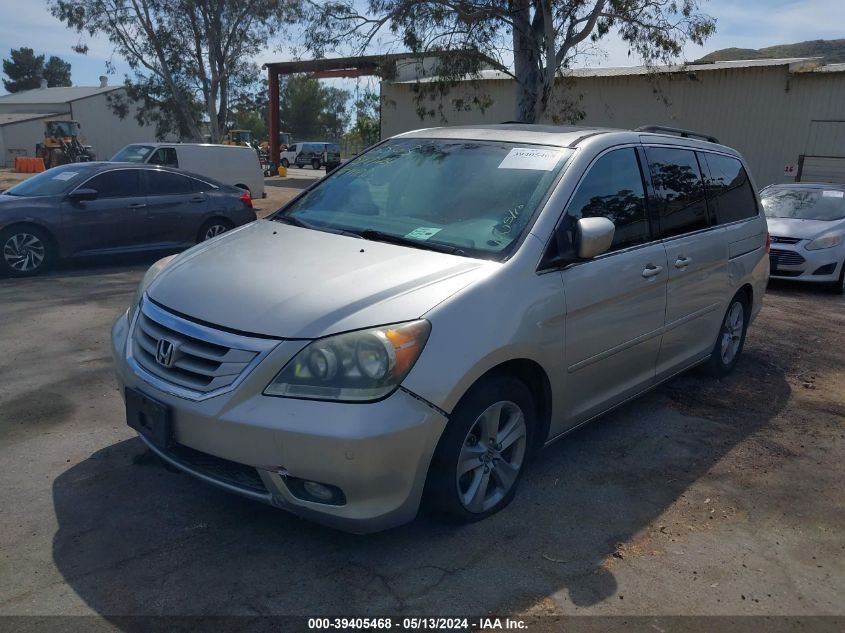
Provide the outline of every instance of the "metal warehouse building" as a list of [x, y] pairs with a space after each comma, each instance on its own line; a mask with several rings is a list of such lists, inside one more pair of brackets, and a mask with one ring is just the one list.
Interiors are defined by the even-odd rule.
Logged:
[[[845, 182], [845, 64], [824, 65], [821, 58], [781, 59], [699, 63], [659, 68], [656, 77], [643, 67], [575, 69], [567, 72], [566, 89], [571, 97], [581, 98], [577, 106], [585, 114], [582, 125], [632, 129], [649, 123], [689, 129], [715, 136], [722, 142], [738, 149], [747, 158], [759, 186], [798, 179]], [[511, 78], [496, 71], [482, 71], [480, 78], [457, 86], [445, 99], [433, 101], [426, 95], [418, 105], [414, 83], [428, 79], [417, 79], [419, 66], [411, 62], [397, 68], [396, 81], [382, 83], [382, 136], [386, 136], [421, 127], [444, 124], [439, 114], [421, 121], [417, 105], [436, 112], [441, 105], [448, 125], [499, 122], [514, 119], [515, 85]], [[483, 111], [458, 109], [453, 105], [456, 98], [470, 99], [487, 95], [493, 102]], [[559, 105], [550, 107], [548, 119], [561, 110]]]
[[42, 142], [44, 135], [44, 121], [51, 119], [71, 119], [80, 123], [80, 141], [93, 147], [97, 158], [107, 160], [128, 143], [155, 140], [155, 128], [151, 126], [141, 126], [136, 121], [134, 108], [130, 103], [127, 115], [122, 119], [112, 112], [110, 97], [125, 94], [124, 88], [117, 86], [108, 86], [106, 77], [101, 77], [100, 87], [46, 87], [0, 96], [0, 166], [13, 166], [15, 156], [34, 155], [36, 143]]

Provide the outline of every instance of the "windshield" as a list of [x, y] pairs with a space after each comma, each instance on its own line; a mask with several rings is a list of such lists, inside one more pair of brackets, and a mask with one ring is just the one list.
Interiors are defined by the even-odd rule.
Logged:
[[252, 136], [250, 131], [238, 131], [233, 133], [233, 140], [237, 142], [247, 142], [251, 141]]
[[47, 124], [48, 135], [52, 137], [69, 137], [77, 135], [77, 130], [75, 122], [65, 121], [52, 121]]
[[133, 144], [125, 147], [112, 157], [111, 162], [123, 162], [144, 163], [154, 148], [154, 147], [150, 145]]
[[787, 218], [830, 221], [845, 219], [845, 191], [832, 189], [789, 189], [785, 188], [765, 191], [761, 194], [761, 200], [766, 216], [772, 218]]
[[77, 163], [54, 168], [36, 175], [5, 191], [6, 195], [31, 197], [57, 195], [65, 192], [78, 184], [92, 173], [94, 168]]
[[524, 231], [537, 207], [572, 153], [571, 149], [510, 143], [445, 139], [402, 139], [392, 140], [377, 146], [335, 171], [313, 189], [277, 214], [274, 219], [290, 219], [313, 227], [353, 232], [370, 238], [406, 242], [410, 245], [437, 250], [449, 247], [456, 253], [472, 256], [501, 258], [507, 255]]

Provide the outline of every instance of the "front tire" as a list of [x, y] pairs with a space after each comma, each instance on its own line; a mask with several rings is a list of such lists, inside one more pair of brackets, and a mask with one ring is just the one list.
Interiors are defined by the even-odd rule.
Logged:
[[290, 166], [288, 159], [284, 158], [281, 160], [281, 164], [284, 168], [288, 169]]
[[838, 281], [832, 283], [830, 287], [831, 292], [837, 295], [841, 295], [845, 294], [845, 262], [843, 262]]
[[316, 170], [320, 169], [321, 165], [321, 161], [318, 159], [314, 158], [311, 162], [312, 169]]
[[25, 277], [39, 274], [47, 270], [52, 263], [55, 256], [55, 249], [49, 235], [40, 228], [29, 226], [11, 226], [0, 233], [0, 269], [7, 275], [13, 277]]
[[530, 390], [522, 381], [507, 375], [492, 375], [473, 386], [456, 408], [438, 444], [430, 467], [426, 488], [426, 500], [436, 512], [445, 518], [462, 523], [469, 523], [481, 520], [503, 509], [513, 500], [532, 445], [536, 410]]
[[750, 313], [750, 307], [749, 302], [744, 292], [740, 292], [733, 297], [729, 305], [721, 326], [708, 363], [708, 369], [713, 376], [719, 378], [726, 376], [733, 371], [743, 350]]

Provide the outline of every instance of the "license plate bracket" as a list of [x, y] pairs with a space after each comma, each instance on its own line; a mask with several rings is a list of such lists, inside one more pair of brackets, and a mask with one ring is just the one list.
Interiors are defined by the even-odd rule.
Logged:
[[157, 448], [168, 449], [172, 443], [172, 417], [170, 407], [151, 398], [142, 393], [128, 387], [125, 391], [125, 400], [127, 424], [153, 443]]

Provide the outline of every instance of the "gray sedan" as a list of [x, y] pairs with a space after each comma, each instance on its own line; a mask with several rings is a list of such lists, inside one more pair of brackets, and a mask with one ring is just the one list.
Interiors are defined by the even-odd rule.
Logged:
[[256, 219], [249, 192], [183, 171], [148, 165], [134, 165], [104, 162], [65, 165], [51, 169], [22, 182], [0, 194], [0, 272], [10, 276], [26, 276], [44, 272], [56, 259], [110, 254], [183, 249]]

